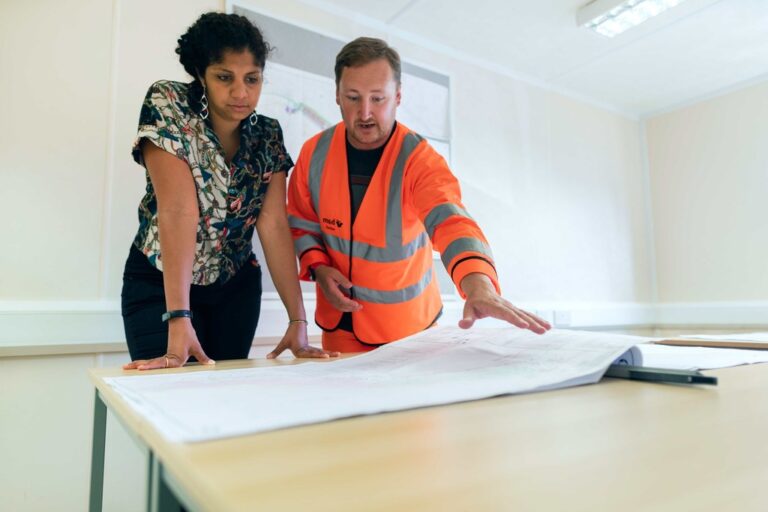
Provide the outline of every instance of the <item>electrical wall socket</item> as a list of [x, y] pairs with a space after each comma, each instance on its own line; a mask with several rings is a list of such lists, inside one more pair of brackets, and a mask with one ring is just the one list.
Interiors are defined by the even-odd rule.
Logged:
[[572, 324], [571, 312], [566, 310], [559, 310], [554, 312], [554, 323], [556, 327], [568, 327]]

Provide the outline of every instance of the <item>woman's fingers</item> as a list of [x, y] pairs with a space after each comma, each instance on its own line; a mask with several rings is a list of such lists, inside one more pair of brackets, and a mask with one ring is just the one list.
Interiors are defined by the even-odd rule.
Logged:
[[[149, 370], [181, 367], [185, 364], [187, 359], [172, 353], [168, 353], [152, 359], [135, 360], [122, 366], [124, 370], [136, 369], [139, 370]], [[202, 364], [215, 364], [215, 361], [207, 357], [201, 349], [198, 352], [191, 351]], [[200, 354], [199, 359], [197, 354]]]
[[[136, 365], [135, 369], [142, 370], [164, 369], [165, 368], [171, 367], [171, 365], [175, 363], [175, 360], [168, 359], [166, 355], [159, 357], [141, 362], [141, 363]], [[181, 365], [175, 364], [176, 367]]]
[[136, 369], [141, 370], [145, 370], [165, 368], [170, 367], [171, 360], [166, 361], [165, 356], [162, 356], [157, 358], [149, 359], [136, 360], [126, 364], [121, 367], [125, 370]]
[[302, 346], [293, 350], [290, 346], [290, 343], [286, 342], [281, 342], [274, 350], [267, 355], [267, 359], [275, 359], [283, 352], [288, 349], [290, 349], [294, 356], [298, 358], [322, 358], [337, 357], [341, 354], [336, 351], [328, 351], [308, 345]]
[[136, 360], [126, 364], [122, 366], [123, 371], [124, 370], [136, 369], [140, 365], [147, 364], [148, 360], [141, 359], [143, 360]]
[[288, 344], [283, 340], [277, 346], [274, 350], [267, 355], [267, 359], [274, 359], [276, 358], [283, 352], [288, 348]]
[[305, 358], [321, 358], [338, 357], [340, 353], [336, 351], [328, 351], [307, 345], [299, 349], [295, 354], [296, 357]]
[[207, 365], [211, 365], [215, 364], [215, 361], [207, 356], [200, 345], [196, 344], [198, 345], [190, 349], [190, 355], [194, 356], [200, 364]]

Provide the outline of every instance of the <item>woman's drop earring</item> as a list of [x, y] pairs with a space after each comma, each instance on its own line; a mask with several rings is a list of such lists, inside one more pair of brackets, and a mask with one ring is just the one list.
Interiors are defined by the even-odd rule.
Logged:
[[206, 93], [205, 83], [201, 81], [201, 82], [203, 88], [203, 92], [200, 101], [201, 107], [200, 115], [203, 120], [206, 120], [209, 116], [209, 108], [208, 110], [209, 105]]

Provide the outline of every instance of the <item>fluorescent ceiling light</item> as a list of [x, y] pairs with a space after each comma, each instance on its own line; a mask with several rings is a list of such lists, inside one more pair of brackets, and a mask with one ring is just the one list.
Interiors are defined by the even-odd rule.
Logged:
[[659, 14], [664, 11], [681, 3], [686, 0], [595, 0], [580, 8], [577, 13], [577, 23], [607, 37], [613, 37]]

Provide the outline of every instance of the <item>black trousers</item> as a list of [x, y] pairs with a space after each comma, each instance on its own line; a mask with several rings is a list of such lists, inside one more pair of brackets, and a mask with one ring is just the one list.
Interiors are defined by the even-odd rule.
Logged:
[[[190, 304], [193, 315], [192, 323], [204, 352], [214, 360], [238, 359], [247, 358], [259, 319], [262, 292], [261, 279], [261, 270], [253, 256], [230, 280], [223, 284], [216, 283], [204, 286], [191, 285]], [[127, 343], [131, 359], [149, 359], [161, 356], [167, 352], [168, 325], [160, 319], [166, 308], [162, 272], [153, 267], [142, 253], [135, 246], [131, 246], [124, 272], [121, 299], [121, 307]]]

